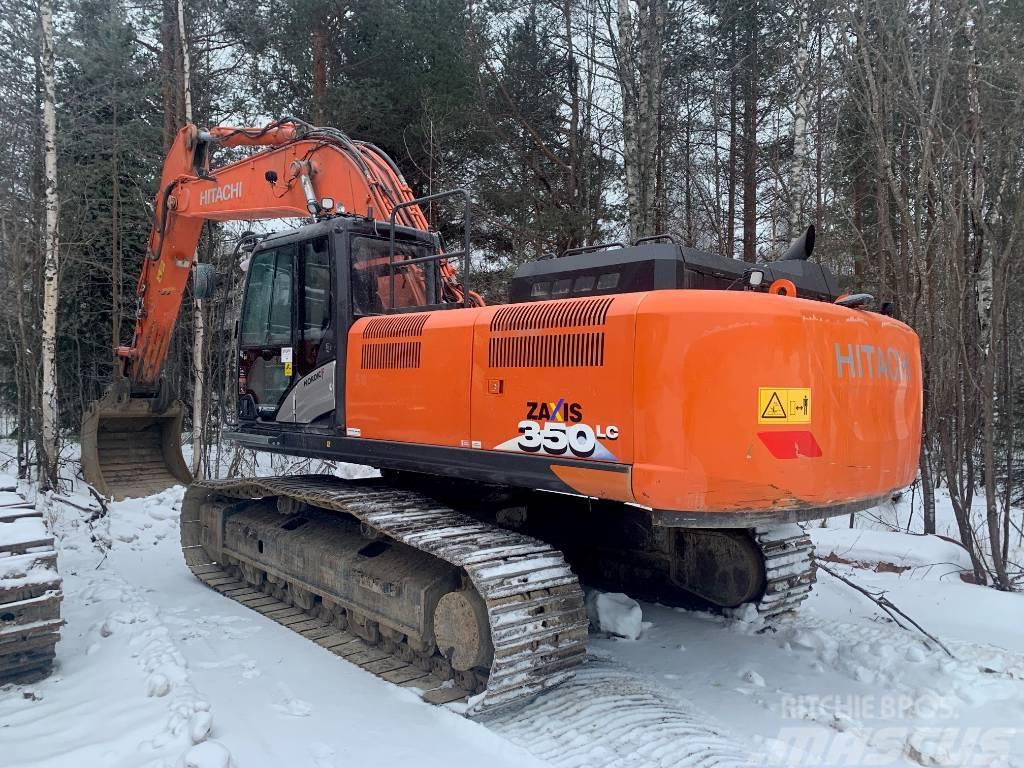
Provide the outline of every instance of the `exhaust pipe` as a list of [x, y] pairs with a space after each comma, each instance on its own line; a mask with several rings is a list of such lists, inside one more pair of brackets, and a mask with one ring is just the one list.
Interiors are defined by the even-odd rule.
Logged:
[[193, 480], [181, 450], [183, 407], [180, 401], [158, 396], [154, 398], [132, 397], [123, 388], [114, 386], [100, 399], [91, 403], [87, 409], [81, 425], [81, 462], [84, 477], [101, 495], [117, 500], [154, 494], [178, 484], [189, 485]]
[[816, 233], [815, 226], [811, 223], [802, 234], [793, 240], [787, 250], [779, 260], [798, 260], [805, 261], [809, 259], [814, 250]]

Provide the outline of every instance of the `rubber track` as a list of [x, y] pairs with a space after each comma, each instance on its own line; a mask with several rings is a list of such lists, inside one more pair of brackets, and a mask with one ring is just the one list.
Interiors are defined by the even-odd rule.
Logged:
[[765, 563], [766, 589], [765, 594], [757, 604], [758, 614], [769, 619], [795, 611], [809, 595], [816, 580], [816, 571], [814, 561], [814, 548], [810, 538], [800, 524], [787, 524], [778, 526], [758, 528], [754, 530], [754, 537], [763, 554]]
[[284, 496], [321, 509], [348, 514], [391, 539], [420, 550], [464, 570], [486, 605], [495, 653], [484, 692], [469, 699], [467, 714], [475, 715], [533, 697], [572, 678], [576, 666], [584, 659], [588, 625], [580, 584], [560, 553], [541, 541], [479, 521], [456, 512], [421, 494], [392, 487], [381, 481], [347, 481], [330, 476], [316, 475], [196, 482], [189, 488], [182, 505], [182, 546], [187, 565], [199, 579], [221, 593], [251, 607], [390, 682], [424, 690], [423, 699], [434, 704], [468, 699], [469, 693], [359, 639], [353, 633], [336, 631], [328, 622], [257, 591], [223, 570], [202, 548], [201, 503], [217, 497], [248, 500]]
[[[0, 489], [0, 537], [5, 543], [0, 546], [0, 566], [7, 578], [0, 578], [0, 684], [33, 682], [50, 675], [63, 622], [60, 617], [62, 599], [61, 580], [57, 570], [57, 554], [52, 537], [46, 532], [41, 513], [14, 493], [10, 488]], [[3, 530], [7, 525], [11, 531], [24, 530], [25, 536], [12, 537]]]

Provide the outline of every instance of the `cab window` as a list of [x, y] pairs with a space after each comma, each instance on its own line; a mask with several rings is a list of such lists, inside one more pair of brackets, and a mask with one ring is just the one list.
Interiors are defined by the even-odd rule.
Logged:
[[[389, 243], [387, 239], [362, 236], [354, 236], [351, 245], [351, 273], [353, 313], [357, 316], [381, 314], [391, 309], [421, 306], [436, 303], [436, 297], [427, 298], [424, 264], [402, 265], [403, 260], [430, 255], [426, 244], [397, 241], [395, 245], [395, 304], [392, 308], [389, 273]], [[436, 269], [436, 264], [427, 263], [428, 269]]]
[[240, 322], [239, 394], [253, 396], [260, 416], [272, 417], [291, 381], [293, 373], [291, 361], [283, 358], [282, 349], [292, 350], [293, 271], [296, 248], [292, 245], [258, 252], [253, 256], [248, 269], [248, 281]]
[[333, 297], [330, 259], [326, 237], [320, 237], [300, 245], [298, 266], [300, 295], [296, 357], [295, 363], [300, 377], [335, 358], [334, 330], [332, 320]]
[[249, 267], [249, 277], [240, 331], [240, 339], [243, 346], [271, 347], [291, 344], [292, 262], [294, 247], [286, 246], [276, 249], [263, 251], [254, 255]]

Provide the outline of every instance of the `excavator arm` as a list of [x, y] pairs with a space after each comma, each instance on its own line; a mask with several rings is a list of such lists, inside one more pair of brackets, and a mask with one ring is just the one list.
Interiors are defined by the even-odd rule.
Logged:
[[[116, 348], [117, 365], [111, 390], [87, 409], [81, 432], [83, 474], [100, 492], [120, 498], [159, 491], [175, 483], [188, 483], [192, 478], [181, 454], [182, 407], [169, 393], [161, 374], [194, 262], [203, 222], [295, 217], [318, 218], [338, 213], [353, 214], [416, 229], [428, 231], [428, 222], [397, 167], [383, 151], [369, 143], [354, 141], [336, 129], [315, 127], [290, 117], [261, 128], [217, 127], [206, 131], [189, 124], [179, 131], [164, 163], [147, 250], [137, 287], [138, 309], [132, 344]], [[457, 303], [466, 299], [450, 264], [441, 260], [442, 289], [445, 300]], [[212, 169], [211, 152], [216, 148], [255, 147], [257, 151]], [[483, 304], [479, 296], [470, 293], [470, 302]]]
[[[204, 222], [321, 216], [339, 211], [387, 222], [396, 207], [415, 198], [391, 159], [372, 144], [353, 141], [334, 129], [315, 128], [293, 121], [283, 121], [262, 129], [218, 127], [204, 132], [189, 124], [179, 132], [165, 162], [147, 254], [138, 284], [140, 307], [132, 346], [116, 350], [134, 392], [152, 391], [158, 384]], [[210, 171], [210, 149], [217, 147], [259, 146], [267, 149]], [[416, 204], [398, 208], [397, 224], [425, 231], [429, 229], [424, 213]], [[452, 270], [446, 263], [442, 268], [449, 300], [461, 301], [463, 297]]]

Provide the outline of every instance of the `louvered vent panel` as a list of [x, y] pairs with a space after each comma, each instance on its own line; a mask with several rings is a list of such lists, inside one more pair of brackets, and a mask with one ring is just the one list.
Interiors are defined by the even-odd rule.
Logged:
[[389, 342], [364, 344], [361, 351], [361, 369], [407, 369], [420, 367], [421, 347], [421, 341], [413, 342]]
[[363, 331], [363, 339], [369, 339], [409, 337], [421, 336], [425, 325], [430, 316], [429, 314], [415, 314], [411, 315], [391, 315], [374, 318], [368, 322]]
[[489, 343], [489, 367], [494, 368], [555, 367], [595, 367], [604, 365], [604, 332], [590, 332], [549, 335], [536, 335], [490, 338]]
[[492, 318], [490, 328], [491, 332], [579, 327], [605, 325], [608, 310], [615, 298], [575, 299], [556, 301], [545, 301], [505, 307], [497, 311]]

